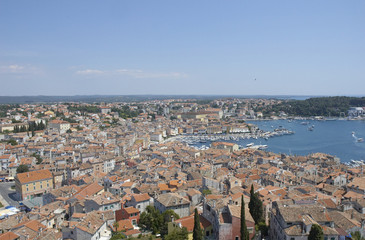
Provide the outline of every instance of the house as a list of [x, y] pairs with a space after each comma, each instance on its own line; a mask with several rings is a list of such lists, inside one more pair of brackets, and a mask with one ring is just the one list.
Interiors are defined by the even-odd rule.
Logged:
[[211, 144], [212, 148], [223, 149], [229, 149], [230, 152], [233, 152], [238, 150], [239, 148], [238, 144], [226, 142], [214, 142]]
[[273, 201], [270, 222], [270, 228], [269, 233], [273, 240], [285, 239], [289, 240], [306, 239], [313, 224], [317, 224], [321, 226], [326, 239], [335, 240], [339, 239], [339, 234], [336, 229], [334, 221], [329, 214], [326, 208], [313, 202], [308, 202], [287, 200], [274, 202]]
[[53, 120], [48, 123], [48, 128], [51, 130], [55, 130], [62, 134], [63, 133], [64, 133], [71, 128], [71, 124], [69, 122], [61, 120]]
[[7, 233], [0, 234], [0, 240], [20, 240], [20, 236], [19, 235], [12, 232], [5, 232]]
[[0, 158], [0, 171], [6, 170], [10, 167], [9, 166], [12, 162], [16, 162], [17, 160], [15, 155], [7, 154], [5, 155], [1, 155]]
[[88, 214], [84, 217], [82, 221], [78, 222], [69, 222], [66, 226], [62, 228], [62, 239], [66, 239], [79, 240], [89, 239], [96, 240], [102, 238], [100, 237], [105, 237], [106, 239], [110, 239], [111, 233], [107, 229], [107, 222], [105, 218], [104, 213], [95, 211]]
[[193, 188], [192, 188], [188, 190], [187, 193], [188, 196], [190, 201], [191, 201], [192, 206], [194, 206], [198, 205], [201, 201], [202, 197], [202, 193], [199, 191]]
[[[205, 232], [205, 236], [210, 236], [215, 239], [232, 239], [238, 240], [240, 236], [240, 224], [241, 220], [240, 216], [241, 212], [241, 207], [236, 205], [232, 205], [228, 204], [228, 199], [221, 199], [208, 200], [204, 201], [203, 208], [203, 217], [207, 219], [212, 225], [211, 233]], [[246, 225], [250, 235], [250, 240], [255, 234], [255, 226], [254, 221], [251, 216], [248, 209], [248, 204], [245, 205], [245, 211]]]
[[353, 179], [353, 181], [347, 184], [347, 188], [348, 192], [350, 190], [357, 193], [364, 195], [365, 195], [365, 177], [357, 177]]
[[144, 212], [149, 205], [153, 205], [153, 198], [152, 198], [146, 193], [142, 193], [144, 194], [133, 194], [131, 197], [130, 201], [126, 202], [125, 206], [126, 205], [128, 207], [132, 206], [140, 211], [141, 213]]
[[[183, 228], [184, 227], [187, 229], [188, 233], [188, 240], [193, 240], [194, 219], [194, 215], [189, 215], [191, 216], [184, 217], [173, 221], [168, 223], [168, 234], [172, 233], [175, 229]], [[206, 236], [209, 237], [212, 229], [212, 224], [206, 219], [201, 215], [199, 215], [200, 224], [201, 228]]]
[[98, 195], [85, 198], [84, 204], [85, 208], [85, 212], [91, 212], [96, 210], [98, 211], [115, 210], [113, 211], [118, 210], [121, 208], [120, 204], [120, 200], [114, 196], [114, 195], [109, 192], [104, 192]]
[[32, 199], [32, 198], [41, 196], [48, 191], [53, 190], [53, 176], [51, 172], [47, 169], [42, 169], [44, 170], [40, 170], [22, 173], [17, 174], [15, 178], [15, 186], [16, 192], [18, 196], [21, 200]]
[[128, 208], [123, 208], [115, 212], [116, 220], [116, 221], [123, 220], [129, 220], [132, 224], [133, 226], [137, 226], [138, 223], [140, 218], [140, 211], [137, 209], [133, 207], [126, 207]]
[[155, 200], [155, 206], [161, 213], [167, 210], [172, 210], [176, 213], [181, 217], [185, 217], [190, 215], [190, 201], [183, 197], [175, 193], [165, 193], [167, 194], [162, 194], [158, 196]]

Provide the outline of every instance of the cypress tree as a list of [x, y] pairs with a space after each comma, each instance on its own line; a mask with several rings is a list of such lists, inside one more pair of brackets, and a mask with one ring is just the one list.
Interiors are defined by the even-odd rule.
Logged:
[[197, 209], [198, 208], [195, 208], [194, 219], [194, 223], [193, 236], [193, 240], [203, 240], [203, 234], [200, 224], [199, 215]]
[[240, 238], [242, 240], [249, 240], [249, 234], [246, 223], [245, 218], [245, 207], [244, 198], [242, 194], [241, 201], [241, 218], [240, 235], [241, 235]]
[[251, 186], [250, 195], [249, 210], [251, 215], [255, 222], [255, 224], [257, 224], [263, 221], [264, 221], [263, 216], [263, 206], [262, 202], [259, 198], [258, 193], [255, 193], [254, 190], [253, 183]]

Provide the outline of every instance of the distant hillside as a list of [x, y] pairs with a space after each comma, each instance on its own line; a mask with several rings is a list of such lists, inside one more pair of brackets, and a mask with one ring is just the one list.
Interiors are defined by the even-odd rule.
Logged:
[[302, 116], [306, 117], [315, 116], [323, 116], [340, 117], [340, 113], [345, 113], [347, 116], [347, 112], [350, 107], [365, 107], [365, 97], [357, 98], [359, 97], [351, 97], [339, 96], [337, 97], [329, 97], [311, 98], [304, 100], [290, 100], [274, 106], [271, 108], [263, 109], [264, 114], [270, 114], [270, 112], [274, 111], [276, 112], [283, 111], [288, 114], [294, 116]]

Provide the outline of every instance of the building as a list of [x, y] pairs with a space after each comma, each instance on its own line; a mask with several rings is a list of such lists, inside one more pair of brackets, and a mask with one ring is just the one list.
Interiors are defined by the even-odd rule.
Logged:
[[270, 221], [270, 234], [272, 240], [292, 240], [307, 239], [311, 228], [313, 224], [317, 224], [322, 227], [325, 239], [332, 240], [338, 240], [340, 235], [336, 230], [334, 221], [328, 213], [326, 208], [310, 200], [304, 201], [297, 201], [287, 200], [285, 201], [273, 202]]
[[141, 213], [144, 212], [149, 205], [153, 205], [153, 198], [152, 198], [146, 193], [142, 193], [144, 194], [134, 194], [131, 196], [131, 200], [125, 203], [127, 204], [124, 204], [128, 207], [132, 206], [138, 209]]
[[16, 175], [15, 180], [15, 184], [16, 192], [18, 196], [21, 200], [32, 199], [32, 198], [41, 196], [48, 191], [52, 190], [54, 185], [53, 184], [53, 176], [51, 172], [47, 169], [42, 169], [44, 170], [39, 170], [30, 172], [20, 173]]
[[104, 114], [109, 114], [111, 112], [111, 108], [109, 107], [101, 107], [100, 110], [101, 108], [101, 113]]
[[363, 107], [351, 107], [348, 111], [348, 115], [350, 118], [359, 117], [363, 115], [364, 115], [365, 112]]
[[132, 224], [133, 226], [137, 226], [138, 223], [140, 218], [140, 211], [137, 209], [133, 207], [126, 207], [128, 208], [123, 208], [115, 212], [116, 217], [116, 221], [125, 220], [129, 220]]
[[185, 217], [190, 215], [190, 201], [185, 198], [180, 196], [180, 195], [173, 193], [165, 193], [167, 194], [163, 194], [159, 195], [155, 201], [155, 206], [161, 213], [167, 210], [172, 210], [180, 216], [178, 217]]
[[66, 239], [81, 240], [88, 239], [95, 240], [103, 238], [108, 239], [112, 236], [108, 230], [107, 232], [107, 222], [103, 212], [98, 212], [94, 211], [86, 215], [81, 221], [77, 222], [69, 222], [68, 226], [62, 227], [62, 239]]
[[[240, 230], [241, 216], [240, 218], [241, 210], [241, 206], [237, 205], [228, 205], [225, 199], [220, 199], [218, 200], [206, 200], [203, 205], [203, 212], [202, 216], [209, 221], [212, 225], [210, 232], [205, 231], [205, 236], [215, 239], [240, 240]], [[249, 232], [250, 239], [252, 239], [255, 234], [255, 224], [253, 219], [250, 213], [248, 207], [248, 203], [245, 206], [245, 215], [246, 225]]]
[[53, 120], [48, 123], [48, 128], [52, 130], [55, 130], [61, 133], [61, 134], [66, 132], [66, 131], [70, 129], [71, 126], [69, 122], [61, 120]]
[[[189, 216], [185, 217], [179, 219], [168, 223], [168, 232], [169, 234], [178, 229], [180, 229], [184, 227], [187, 229], [188, 233], [188, 240], [193, 240], [194, 220], [194, 214]], [[212, 229], [212, 226], [210, 222], [203, 217], [204, 216], [199, 215], [200, 225], [206, 237], [206, 239], [209, 239], [210, 233]]]

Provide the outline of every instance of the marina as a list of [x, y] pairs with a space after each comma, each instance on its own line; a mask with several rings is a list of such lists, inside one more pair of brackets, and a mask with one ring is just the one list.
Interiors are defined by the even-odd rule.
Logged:
[[[364, 140], [365, 134], [365, 121], [352, 121], [338, 120], [332, 121], [304, 119], [292, 119], [288, 120], [250, 121], [247, 122], [257, 125], [259, 129], [256, 133], [224, 134], [208, 135], [182, 135], [174, 138], [198, 149], [205, 149], [209, 148], [211, 142], [222, 141], [237, 143], [241, 149], [254, 146], [265, 145], [265, 147], [256, 148], [277, 153], [283, 153], [291, 155], [305, 155], [320, 152], [332, 155], [340, 158], [341, 162], [350, 164], [352, 160], [359, 161], [365, 159], [365, 144]], [[246, 145], [254, 143], [249, 146]]]

